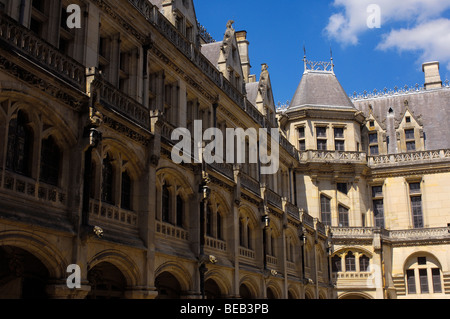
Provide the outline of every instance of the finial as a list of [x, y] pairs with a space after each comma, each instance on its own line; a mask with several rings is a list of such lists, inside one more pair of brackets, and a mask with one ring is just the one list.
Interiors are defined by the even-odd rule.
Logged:
[[330, 49], [331, 65], [331, 70], [334, 74], [334, 66], [333, 59], [334, 61], [333, 56], [332, 47], [330, 43]]

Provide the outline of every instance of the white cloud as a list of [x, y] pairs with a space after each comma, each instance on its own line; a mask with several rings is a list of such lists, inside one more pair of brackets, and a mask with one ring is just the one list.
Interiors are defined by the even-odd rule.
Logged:
[[383, 36], [382, 42], [378, 44], [377, 48], [382, 50], [395, 49], [401, 52], [404, 51], [421, 51], [421, 62], [436, 60], [446, 63], [448, 63], [447, 67], [450, 71], [450, 20], [442, 18], [419, 24], [413, 28], [407, 29], [394, 30]]
[[404, 0], [400, 1], [392, 0], [334, 0], [333, 6], [336, 8], [337, 12], [330, 16], [328, 23], [324, 31], [327, 36], [345, 46], [358, 44], [360, 36], [364, 33], [370, 31], [367, 21], [371, 13], [366, 10], [372, 4], [378, 5], [381, 11], [381, 30], [385, 30], [393, 23], [400, 23], [405, 24], [406, 28], [391, 30], [382, 36], [382, 41], [377, 48], [382, 50], [395, 49], [402, 51], [413, 50], [422, 52], [422, 59], [428, 60], [432, 59], [447, 63], [450, 71], [450, 20], [442, 17], [443, 13], [450, 9], [450, 0]]

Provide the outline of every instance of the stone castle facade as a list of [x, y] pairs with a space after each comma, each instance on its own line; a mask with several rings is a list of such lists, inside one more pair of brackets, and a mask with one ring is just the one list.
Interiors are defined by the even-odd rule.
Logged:
[[[233, 20], [226, 23], [223, 41], [216, 42], [196, 20], [193, 0], [42, 0], [24, 1], [0, 0], [0, 298], [173, 298], [312, 299], [361, 298], [444, 298], [450, 294], [450, 259], [448, 255], [450, 212], [450, 142], [445, 129], [450, 120], [450, 88], [440, 80], [438, 63], [424, 63], [425, 87], [348, 97], [334, 74], [333, 63], [312, 63], [305, 58], [305, 71], [289, 107], [276, 109], [268, 65], [263, 64], [259, 76], [251, 74], [248, 33], [233, 29]], [[276, 175], [261, 175], [261, 164], [191, 163], [175, 164], [171, 156], [174, 129], [182, 127], [192, 132], [197, 119], [207, 128], [277, 128], [280, 134], [280, 167]], [[69, 4], [80, 6], [81, 29], [69, 29], [65, 23]], [[81, 289], [67, 288], [68, 265], [80, 265]], [[244, 137], [247, 151], [255, 147]]]

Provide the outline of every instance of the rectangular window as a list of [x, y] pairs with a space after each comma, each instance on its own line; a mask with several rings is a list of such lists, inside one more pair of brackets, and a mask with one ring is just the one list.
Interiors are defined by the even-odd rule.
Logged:
[[305, 127], [299, 127], [298, 130], [298, 138], [301, 139], [305, 138]]
[[379, 155], [379, 149], [377, 145], [373, 145], [375, 146], [370, 146], [370, 155], [375, 156]]
[[412, 213], [414, 228], [423, 228], [424, 226], [423, 218], [422, 203], [422, 197], [420, 196], [414, 196], [412, 197], [411, 198], [411, 205]]
[[300, 151], [304, 151], [306, 150], [305, 133], [305, 127], [299, 127], [297, 130], [298, 134], [299, 148]]
[[326, 151], [327, 149], [327, 140], [319, 139], [317, 141], [317, 148], [318, 150], [322, 150]]
[[422, 294], [426, 294], [429, 293], [429, 289], [427, 273], [427, 269], [419, 269], [419, 276], [421, 291]]
[[376, 186], [372, 187], [372, 197], [383, 197], [383, 193], [382, 186]]
[[408, 129], [410, 130], [405, 130], [405, 139], [408, 140], [414, 140], [415, 138], [414, 133], [414, 129]]
[[320, 138], [320, 137], [323, 138], [327, 138], [327, 128], [325, 127], [317, 127], [316, 129], [317, 133], [317, 137]]
[[348, 193], [348, 188], [347, 183], [337, 183], [337, 189], [338, 191], [347, 195]]
[[334, 137], [337, 138], [344, 138], [344, 128], [335, 128], [334, 131]]
[[442, 293], [441, 277], [440, 270], [441, 269], [435, 268], [437, 269], [432, 269], [433, 291], [435, 292], [433, 293]]
[[345, 141], [343, 140], [335, 140], [335, 150], [338, 151], [345, 151]]
[[416, 149], [415, 142], [408, 142], [406, 143], [407, 151], [411, 152], [412, 151], [416, 151]]
[[427, 264], [427, 260], [426, 257], [418, 257], [417, 259], [418, 265], [425, 265]]
[[373, 202], [374, 216], [375, 226], [378, 227], [383, 228], [385, 227], [384, 218], [384, 203], [382, 199], [380, 200], [374, 200]]
[[421, 187], [420, 183], [410, 183], [409, 186], [410, 190], [410, 194], [420, 194], [421, 192]]
[[369, 134], [369, 144], [378, 144], [378, 134], [376, 133], [371, 133], [373, 134]]
[[339, 227], [349, 227], [349, 210], [346, 208], [342, 206], [339, 206]]
[[299, 143], [299, 150], [301, 151], [305, 151], [306, 149], [306, 144], [305, 140], [300, 140]]
[[407, 270], [407, 281], [408, 293], [411, 294], [416, 294], [416, 289], [415, 274], [413, 269], [409, 270]]
[[321, 199], [321, 215], [322, 223], [326, 225], [331, 226], [331, 200], [325, 196], [321, 196], [320, 201]]

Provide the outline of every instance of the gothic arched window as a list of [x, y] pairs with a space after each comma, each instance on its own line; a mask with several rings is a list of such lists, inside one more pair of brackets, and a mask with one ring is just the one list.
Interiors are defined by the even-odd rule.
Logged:
[[164, 183], [162, 190], [162, 221], [165, 222], [170, 222], [170, 193], [167, 185], [165, 184]]
[[58, 184], [60, 167], [61, 157], [61, 152], [59, 147], [52, 136], [42, 141], [41, 152], [40, 181], [52, 185], [57, 186]]
[[345, 258], [345, 264], [347, 273], [348, 272], [355, 272], [356, 270], [356, 263], [355, 256], [352, 252], [348, 252], [348, 253]]
[[112, 160], [109, 154], [108, 154], [106, 158], [103, 160], [103, 165], [102, 178], [103, 176], [102, 185], [102, 201], [108, 203], [113, 204], [114, 199], [113, 192], [114, 186], [113, 188], [114, 178], [114, 169], [112, 164]]
[[184, 217], [184, 202], [182, 197], [180, 196], [182, 195], [177, 195], [176, 204], [176, 225], [179, 227], [183, 227]]
[[33, 141], [33, 132], [28, 126], [28, 118], [22, 111], [18, 111], [16, 118], [10, 120], [8, 134], [8, 143], [6, 163], [6, 168], [16, 173], [27, 176], [31, 176], [31, 165]]
[[121, 196], [121, 208], [128, 210], [131, 210], [132, 206], [131, 194], [132, 192], [132, 182], [131, 178], [128, 173], [128, 171], [124, 171], [122, 174]]

